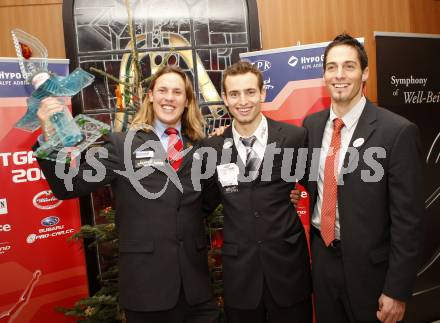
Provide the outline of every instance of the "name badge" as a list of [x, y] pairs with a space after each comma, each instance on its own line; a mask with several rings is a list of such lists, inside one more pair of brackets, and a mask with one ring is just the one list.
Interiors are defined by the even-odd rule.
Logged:
[[135, 168], [139, 168], [143, 167], [154, 166], [158, 167], [159, 166], [164, 166], [164, 161], [159, 159], [153, 159], [149, 158], [147, 159], [143, 158], [145, 159], [136, 159], [135, 162]]
[[233, 163], [228, 163], [230, 164], [226, 164], [218, 165], [217, 168], [218, 178], [220, 182], [223, 187], [232, 186], [237, 186], [238, 184], [238, 179], [239, 169], [237, 165]]
[[146, 158], [150, 158], [154, 157], [154, 151], [152, 150], [147, 150], [145, 151], [135, 151], [135, 155], [136, 159]]

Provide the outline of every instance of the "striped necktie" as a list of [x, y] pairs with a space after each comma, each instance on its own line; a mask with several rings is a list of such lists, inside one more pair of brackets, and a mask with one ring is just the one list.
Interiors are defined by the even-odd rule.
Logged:
[[170, 127], [165, 130], [165, 132], [168, 136], [168, 159], [170, 163], [170, 164], [174, 169], [176, 171], [178, 170], [182, 162], [182, 155], [183, 145], [182, 141], [179, 136], [177, 129]]
[[257, 176], [260, 163], [260, 160], [256, 152], [253, 148], [253, 144], [254, 144], [256, 140], [256, 136], [254, 134], [253, 136], [246, 138], [241, 137], [240, 140], [242, 142], [246, 149], [246, 159], [245, 176], [250, 176], [252, 180], [256, 178]]

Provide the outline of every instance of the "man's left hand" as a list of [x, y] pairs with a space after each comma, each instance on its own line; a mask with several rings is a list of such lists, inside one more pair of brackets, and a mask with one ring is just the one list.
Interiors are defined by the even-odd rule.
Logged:
[[221, 126], [217, 128], [214, 129], [209, 135], [209, 137], [218, 136], [222, 136], [227, 128], [230, 126], [228, 125], [226, 126]]
[[379, 307], [377, 313], [377, 317], [381, 322], [388, 323], [394, 323], [403, 320], [404, 315], [406, 307], [406, 303], [402, 301], [397, 300], [387, 296], [382, 293], [378, 301]]

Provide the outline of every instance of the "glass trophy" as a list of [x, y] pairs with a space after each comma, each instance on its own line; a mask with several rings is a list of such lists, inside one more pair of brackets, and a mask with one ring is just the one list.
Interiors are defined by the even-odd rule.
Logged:
[[[48, 56], [46, 47], [35, 37], [19, 29], [12, 29], [12, 36], [21, 72], [24, 78], [33, 85], [34, 90], [27, 101], [27, 113], [14, 125], [18, 128], [32, 132], [41, 127], [37, 115], [40, 103], [46, 97], [71, 97], [93, 82], [94, 76], [80, 68], [76, 69], [65, 78], [48, 71]], [[69, 162], [102, 136], [110, 131], [110, 126], [99, 121], [84, 115], [77, 115], [74, 119], [66, 106], [61, 112], [54, 113], [49, 119], [50, 125], [54, 130], [47, 140], [35, 151], [35, 155], [40, 158], [64, 162]]]

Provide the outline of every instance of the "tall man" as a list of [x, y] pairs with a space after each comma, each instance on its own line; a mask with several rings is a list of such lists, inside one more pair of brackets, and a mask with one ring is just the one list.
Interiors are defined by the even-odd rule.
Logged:
[[346, 34], [338, 35], [326, 48], [324, 56], [324, 80], [331, 97], [331, 109], [311, 115], [304, 120], [304, 126], [308, 132], [309, 149], [321, 148], [319, 158], [313, 159], [308, 186], [311, 200], [312, 222], [311, 238], [312, 252], [312, 274], [316, 307], [317, 323], [333, 322], [395, 322], [403, 319], [406, 301], [410, 298], [415, 278], [421, 242], [421, 225], [423, 209], [422, 184], [422, 161], [417, 127], [407, 120], [389, 111], [375, 106], [363, 96], [363, 85], [368, 77], [368, 59], [364, 48], [357, 40]]
[[[282, 323], [311, 322], [311, 288], [309, 258], [304, 229], [296, 212], [289, 200], [289, 194], [295, 182], [283, 180], [281, 173], [284, 152], [286, 148], [294, 149], [292, 165], [295, 165], [297, 150], [305, 145], [306, 133], [302, 128], [277, 122], [263, 116], [261, 112], [261, 104], [265, 98], [262, 75], [257, 68], [246, 62], [238, 62], [223, 72], [223, 99], [234, 119], [231, 127], [227, 128], [221, 136], [210, 138], [205, 144], [216, 149], [218, 157], [215, 179], [219, 189], [224, 209], [224, 243], [222, 249], [224, 294], [226, 315], [229, 323]], [[277, 154], [274, 149], [281, 149]]]
[[[206, 232], [202, 217], [202, 193], [194, 189], [191, 180], [191, 166], [194, 152], [204, 136], [202, 118], [196, 103], [191, 81], [180, 68], [167, 66], [157, 72], [152, 79], [146, 100], [133, 121], [136, 128], [124, 133], [112, 133], [105, 145], [106, 151], [100, 154], [99, 159], [89, 158], [80, 165], [78, 173], [72, 180], [72, 189], [68, 189], [63, 181], [56, 175], [54, 163], [45, 159], [38, 161], [55, 195], [62, 200], [87, 194], [105, 184], [111, 185], [115, 197], [116, 211], [116, 222], [119, 240], [119, 302], [124, 309], [128, 323], [216, 323], [218, 318], [218, 308], [213, 300], [208, 269]], [[47, 129], [48, 119], [53, 113], [64, 109], [55, 98], [50, 98], [43, 102], [38, 113], [43, 129]], [[204, 187], [206, 195], [215, 196], [209, 189]], [[135, 173], [144, 172], [145, 176], [136, 177]], [[182, 190], [171, 179], [177, 180]], [[104, 170], [103, 177], [97, 175]], [[182, 156], [183, 148], [187, 153]]]

